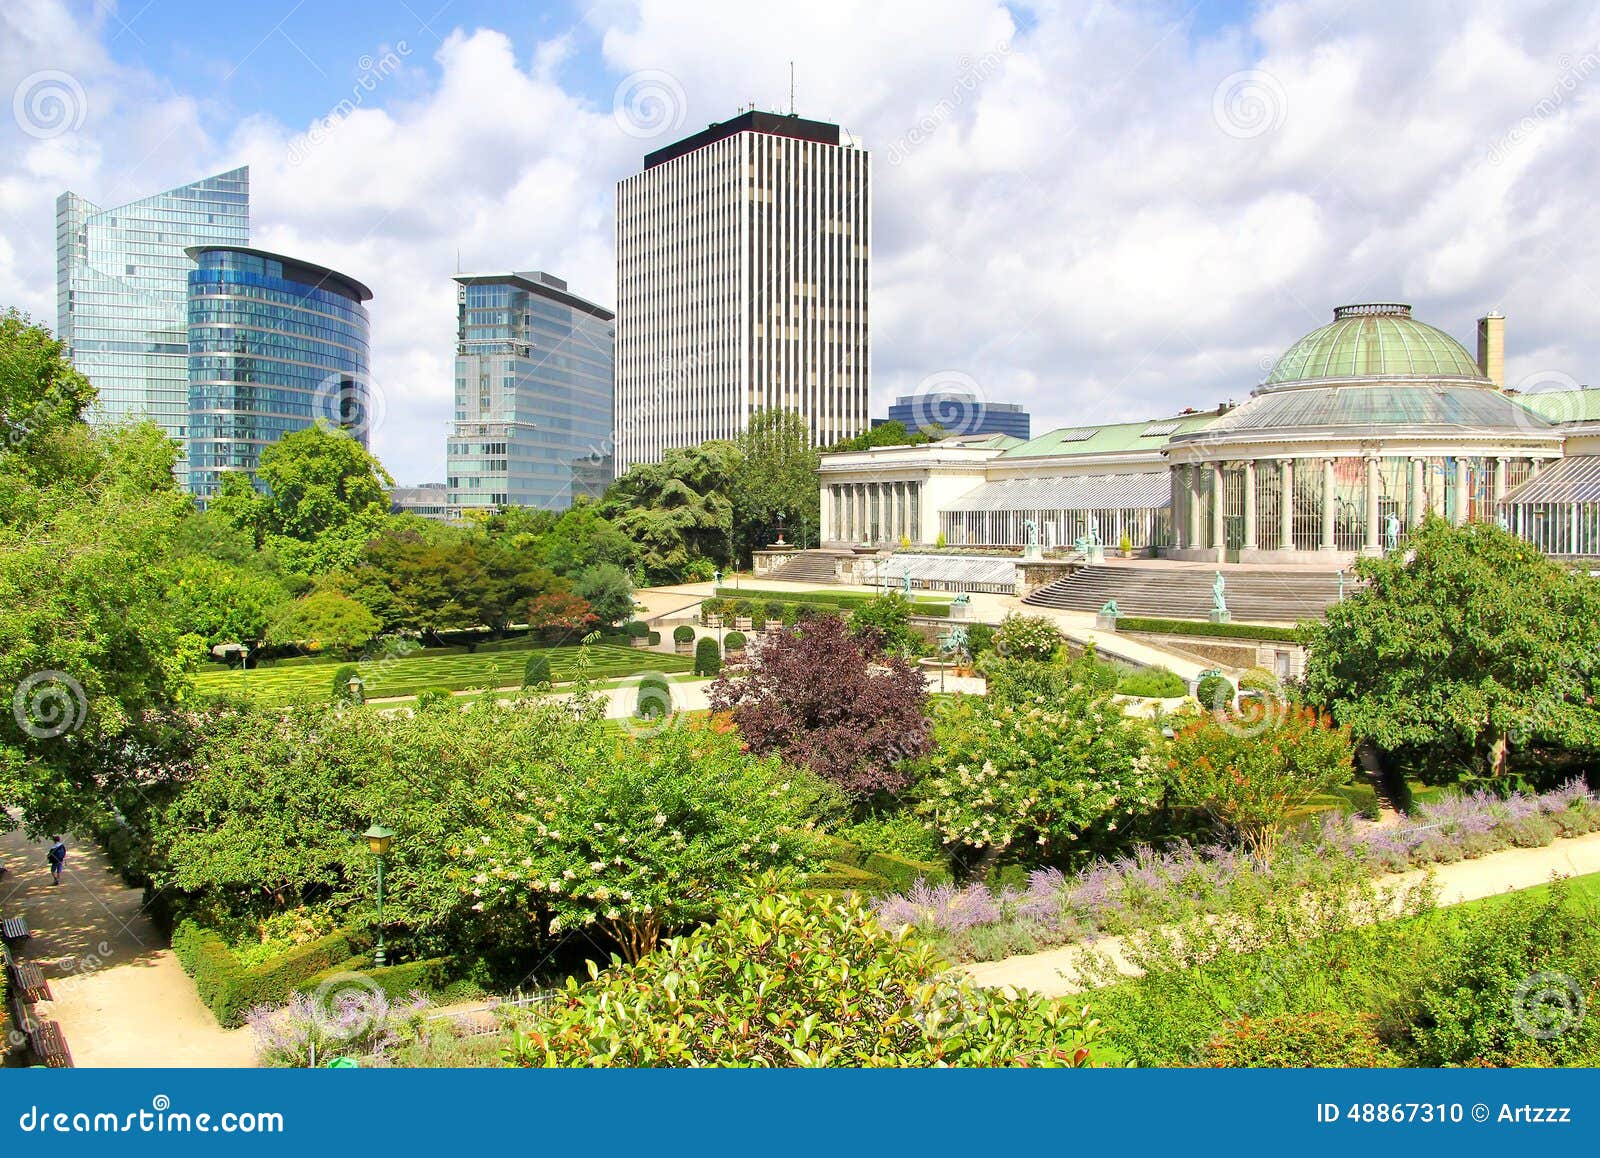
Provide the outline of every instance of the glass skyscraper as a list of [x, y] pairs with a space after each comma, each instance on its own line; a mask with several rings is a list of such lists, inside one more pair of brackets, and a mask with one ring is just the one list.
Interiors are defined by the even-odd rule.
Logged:
[[[57, 199], [58, 332], [74, 365], [97, 387], [99, 397], [90, 419], [102, 425], [151, 418], [179, 443], [187, 440], [189, 397], [187, 329], [187, 275], [194, 265], [184, 251], [192, 245], [249, 243], [249, 170], [242, 167], [114, 208], [103, 209], [68, 191]], [[186, 484], [187, 463], [179, 459], [178, 480]]]
[[578, 496], [602, 494], [613, 478], [614, 313], [568, 292], [565, 280], [535, 271], [482, 276], [458, 275], [458, 333], [453, 431], [447, 442], [447, 505], [453, 517], [466, 509], [521, 505], [563, 510]]
[[339, 272], [288, 257], [239, 246], [194, 246], [187, 251], [193, 267], [187, 276], [187, 450], [190, 489], [201, 501], [219, 492], [224, 472], [257, 470], [262, 450], [285, 434], [321, 422], [345, 428], [367, 446], [373, 401], [369, 391], [369, 317], [363, 303], [373, 297], [367, 286]]

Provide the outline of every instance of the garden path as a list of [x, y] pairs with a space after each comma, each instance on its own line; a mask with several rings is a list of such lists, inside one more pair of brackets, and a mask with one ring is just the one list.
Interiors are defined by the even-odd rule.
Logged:
[[[1600, 872], [1600, 832], [1558, 841], [1541, 848], [1511, 849], [1472, 860], [1434, 867], [1441, 907], [1547, 883], [1553, 875], [1576, 876]], [[1138, 972], [1123, 956], [1121, 937], [1109, 937], [992, 962], [971, 963], [960, 967], [972, 980], [983, 987], [1013, 987], [1056, 997], [1081, 991], [1083, 987], [1068, 980], [1091, 951], [1104, 952], [1124, 975], [1133, 976]], [[1426, 876], [1421, 870], [1382, 878], [1383, 885], [1415, 884]]]
[[30, 840], [19, 830], [0, 835], [0, 914], [25, 917], [33, 936], [19, 947], [19, 957], [39, 962], [54, 1000], [33, 1006], [37, 1018], [57, 1021], [77, 1067], [253, 1067], [254, 1049], [249, 1029], [223, 1030], [198, 999], [194, 985], [143, 911], [141, 890], [128, 888], [93, 841], [68, 839], [69, 855], [61, 886], [52, 886], [45, 862], [47, 842]]

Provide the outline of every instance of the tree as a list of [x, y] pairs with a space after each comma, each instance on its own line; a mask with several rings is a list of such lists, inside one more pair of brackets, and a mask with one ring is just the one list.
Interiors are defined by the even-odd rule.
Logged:
[[625, 570], [633, 569], [639, 550], [634, 541], [602, 514], [592, 500], [582, 499], [562, 514], [547, 530], [531, 539], [530, 546], [544, 567], [561, 576], [571, 576], [593, 564], [613, 564]]
[[1352, 771], [1353, 749], [1350, 733], [1310, 708], [1291, 706], [1247, 719], [1226, 710], [1202, 715], [1175, 735], [1165, 755], [1171, 803], [1200, 810], [1227, 834], [1235, 836], [1249, 850], [1269, 859], [1288, 819], [1314, 797], [1349, 782]]
[[851, 612], [849, 623], [851, 632], [861, 639], [874, 654], [888, 654], [918, 656], [927, 650], [927, 640], [910, 625], [911, 602], [899, 593], [888, 592], [860, 604]]
[[788, 771], [777, 758], [746, 755], [736, 737], [707, 727], [668, 727], [647, 738], [616, 736], [601, 725], [578, 733], [537, 770], [522, 802], [487, 801], [480, 822], [466, 830], [455, 877], [483, 910], [535, 917], [552, 935], [592, 928], [613, 940], [630, 962], [643, 958], [664, 933], [707, 920], [743, 891], [749, 879], [771, 869], [804, 870], [811, 862], [810, 816], [824, 788], [806, 776]]
[[269, 623], [290, 600], [286, 587], [276, 576], [251, 568], [196, 555], [186, 555], [176, 559], [174, 581], [169, 596], [169, 608], [176, 623], [186, 631], [200, 637], [208, 648], [218, 644], [241, 643], [252, 646], [264, 637]]
[[263, 451], [257, 475], [265, 491], [257, 491], [246, 474], [234, 472], [224, 475], [221, 491], [209, 505], [233, 525], [252, 531], [258, 545], [275, 545], [286, 570], [299, 575], [315, 575], [353, 565], [367, 541], [380, 529], [388, 511], [387, 488], [395, 484], [379, 462], [348, 432], [319, 425], [288, 433]]
[[318, 591], [285, 605], [269, 624], [266, 634], [267, 641], [277, 645], [300, 645], [310, 649], [325, 648], [352, 650], [361, 648], [379, 633], [381, 626], [377, 618], [361, 604], [335, 591]]
[[696, 447], [668, 449], [659, 463], [637, 464], [614, 483], [598, 505], [598, 512], [638, 548], [637, 559], [651, 582], [677, 582], [692, 559], [708, 558], [723, 566], [731, 557], [734, 528], [732, 503], [729, 497], [740, 462], [738, 450], [729, 442], [708, 442]]
[[27, 471], [36, 482], [43, 479], [60, 463], [58, 438], [62, 433], [82, 426], [84, 413], [97, 395], [93, 385], [65, 359], [63, 343], [13, 308], [0, 313], [0, 455], [6, 455], [8, 470]]
[[803, 629], [769, 635], [757, 642], [743, 674], [721, 676], [710, 686], [711, 711], [730, 713], [753, 753], [780, 753], [788, 762], [808, 768], [856, 798], [903, 791], [912, 782], [907, 763], [925, 754], [930, 743], [924, 674], [899, 656], [876, 660], [836, 615], [810, 620]]
[[543, 651], [532, 651], [525, 662], [522, 686], [526, 689], [535, 689], [552, 684], [552, 674], [548, 657]]
[[576, 593], [587, 601], [596, 620], [604, 625], [613, 625], [632, 618], [634, 610], [632, 581], [624, 570], [614, 564], [601, 563], [590, 567], [578, 573], [573, 581]]
[[980, 988], [950, 972], [932, 947], [905, 933], [893, 935], [879, 927], [859, 898], [827, 901], [772, 894], [737, 903], [714, 922], [634, 964], [599, 970], [591, 961], [587, 985], [570, 978], [563, 994], [518, 1020], [506, 1060], [518, 1066], [807, 1066], [904, 1067], [939, 1066], [1089, 1067], [1100, 1028], [1081, 1007], [1032, 995]]
[[1057, 698], [1024, 705], [965, 695], [942, 705], [936, 715], [919, 810], [947, 845], [968, 856], [975, 854], [986, 860], [1004, 857], [1030, 864], [1048, 863], [1131, 826], [1158, 805], [1161, 784], [1158, 770], [1147, 759], [1147, 736], [1106, 696], [1075, 685]]
[[761, 410], [752, 415], [745, 430], [733, 441], [742, 462], [733, 479], [732, 497], [735, 523], [750, 550], [772, 541], [781, 521], [793, 537], [797, 527], [817, 532], [820, 522], [819, 453], [813, 444], [810, 425], [802, 415], [790, 410]]
[[842, 440], [831, 447], [829, 452], [863, 451], [885, 446], [919, 445], [945, 437], [944, 430], [936, 426], [910, 432], [900, 420], [891, 420], [872, 427], [851, 438]]
[[698, 640], [694, 655], [694, 666], [693, 673], [698, 676], [716, 676], [720, 673], [722, 665], [722, 656], [717, 640], [709, 635]]
[[536, 631], [547, 632], [561, 631], [569, 633], [584, 632], [593, 626], [596, 620], [588, 601], [570, 591], [556, 590], [537, 597], [530, 602], [527, 614], [527, 621], [530, 628]]
[[1456, 527], [1432, 517], [1408, 539], [1408, 554], [1359, 560], [1356, 571], [1366, 584], [1329, 610], [1325, 621], [1301, 626], [1301, 638], [1309, 650], [1305, 682], [1307, 698], [1325, 707], [1360, 740], [1420, 762], [1431, 778], [1450, 779], [1465, 767], [1492, 778], [1506, 777], [1514, 744], [1593, 749], [1600, 745], [1600, 717], [1592, 703], [1600, 660], [1600, 587], [1591, 579], [1562, 568], [1510, 533], [1485, 523]]

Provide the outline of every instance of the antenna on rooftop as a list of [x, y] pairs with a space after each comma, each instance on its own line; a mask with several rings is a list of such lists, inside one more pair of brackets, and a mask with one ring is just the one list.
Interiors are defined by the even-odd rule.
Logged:
[[795, 76], [794, 63], [791, 59], [789, 63], [790, 80], [789, 93], [789, 116], [796, 116], [795, 97]]

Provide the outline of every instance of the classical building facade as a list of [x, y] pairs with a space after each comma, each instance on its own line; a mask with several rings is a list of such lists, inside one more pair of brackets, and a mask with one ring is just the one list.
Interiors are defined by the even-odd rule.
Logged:
[[830, 445], [868, 426], [870, 202], [868, 153], [842, 135], [839, 125], [761, 112], [748, 112], [647, 155], [643, 171], [620, 182], [617, 191], [617, 470], [658, 460], [666, 449], [735, 437], [759, 409], [796, 411], [808, 421], [815, 445]]
[[1184, 561], [1260, 563], [1329, 562], [1341, 567], [1358, 554], [1383, 552], [1431, 512], [1454, 522], [1497, 520], [1553, 554], [1600, 555], [1600, 391], [1575, 390], [1526, 395], [1504, 389], [1504, 319], [1493, 313], [1479, 320], [1476, 358], [1450, 335], [1413, 317], [1407, 304], [1373, 303], [1338, 307], [1332, 321], [1294, 343], [1244, 403], [1152, 421], [1059, 429], [1025, 442], [994, 435], [823, 456], [821, 474], [824, 543], [834, 547], [933, 543], [989, 549], [1069, 549], [1082, 537]]

